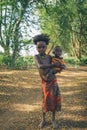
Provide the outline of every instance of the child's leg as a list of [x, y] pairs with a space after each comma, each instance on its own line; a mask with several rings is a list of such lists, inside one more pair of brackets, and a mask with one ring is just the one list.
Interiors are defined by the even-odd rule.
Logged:
[[43, 112], [42, 119], [42, 121], [45, 121], [45, 118], [46, 114], [47, 113]]
[[52, 121], [55, 121], [55, 112], [52, 112]]
[[42, 115], [42, 120], [40, 124], [40, 128], [43, 128], [46, 124], [45, 118], [46, 114], [44, 111]]
[[52, 112], [52, 118], [53, 128], [56, 128], [54, 129], [58, 128], [58, 124], [56, 122], [55, 116], [55, 112]]

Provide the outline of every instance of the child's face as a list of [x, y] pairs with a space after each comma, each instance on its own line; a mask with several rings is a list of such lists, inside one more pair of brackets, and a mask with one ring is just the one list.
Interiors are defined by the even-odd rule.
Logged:
[[45, 42], [44, 41], [41, 41], [37, 42], [37, 51], [40, 53], [38, 54], [44, 55], [47, 48], [47, 46]]
[[62, 49], [60, 48], [56, 48], [55, 51], [55, 55], [57, 56], [61, 56], [62, 54]]

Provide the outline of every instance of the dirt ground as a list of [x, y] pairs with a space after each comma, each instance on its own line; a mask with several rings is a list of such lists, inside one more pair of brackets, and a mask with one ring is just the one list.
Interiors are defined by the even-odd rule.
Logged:
[[[41, 85], [39, 75], [37, 71], [37, 69], [31, 69], [22, 71], [14, 70], [0, 70], [0, 130], [39, 130], [38, 126], [41, 120], [41, 118], [42, 110], [41, 112], [42, 104]], [[56, 113], [56, 117], [58, 124], [58, 130], [87, 130], [87, 67], [76, 67], [78, 68], [72, 67], [68, 67], [67, 70], [63, 71], [61, 74], [57, 74], [57, 78], [61, 93], [62, 97], [62, 111], [58, 113]], [[51, 114], [52, 113], [48, 112], [46, 118], [47, 124], [45, 128], [42, 129], [44, 130], [53, 130], [53, 128], [51, 122]]]

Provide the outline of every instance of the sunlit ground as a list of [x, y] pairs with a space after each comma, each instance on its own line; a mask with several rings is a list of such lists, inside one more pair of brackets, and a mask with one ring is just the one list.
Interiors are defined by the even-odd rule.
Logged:
[[[39, 130], [38, 126], [41, 120], [41, 117], [42, 111], [41, 109], [42, 103], [41, 83], [38, 72], [35, 68], [27, 71], [16, 71], [4, 70], [6, 71], [1, 70], [0, 73], [0, 130]], [[78, 68], [70, 67], [68, 68], [60, 74], [57, 74], [57, 78], [61, 93], [62, 97], [62, 110], [60, 113], [56, 113], [56, 117], [58, 124], [58, 130], [87, 130], [87, 67], [80, 67]], [[51, 113], [49, 112], [46, 117], [47, 121], [47, 126], [42, 130], [52, 130], [53, 128], [51, 122]]]

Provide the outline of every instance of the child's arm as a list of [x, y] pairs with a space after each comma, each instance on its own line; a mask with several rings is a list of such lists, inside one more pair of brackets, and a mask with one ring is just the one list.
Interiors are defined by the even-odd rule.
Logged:
[[35, 59], [35, 61], [39, 69], [44, 69], [49, 68], [60, 67], [60, 63], [48, 64], [43, 64], [40, 60], [38, 56], [36, 54]]

